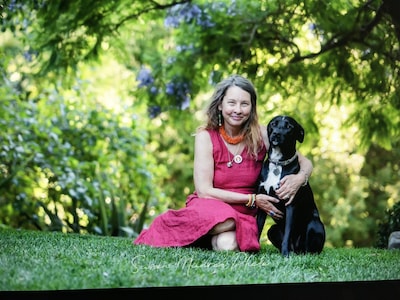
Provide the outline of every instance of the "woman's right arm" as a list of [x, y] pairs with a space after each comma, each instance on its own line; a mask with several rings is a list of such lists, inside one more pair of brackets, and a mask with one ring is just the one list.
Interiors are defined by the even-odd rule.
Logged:
[[213, 180], [214, 166], [214, 162], [212, 152], [212, 144], [210, 136], [206, 130], [203, 130], [198, 132], [195, 136], [194, 163], [194, 183], [196, 191], [199, 197], [204, 198], [212, 198]]

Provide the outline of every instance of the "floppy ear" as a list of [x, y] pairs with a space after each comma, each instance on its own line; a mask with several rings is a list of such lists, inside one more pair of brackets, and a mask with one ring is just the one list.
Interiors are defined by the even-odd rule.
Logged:
[[301, 144], [304, 140], [305, 132], [302, 126], [296, 121], [296, 138]]

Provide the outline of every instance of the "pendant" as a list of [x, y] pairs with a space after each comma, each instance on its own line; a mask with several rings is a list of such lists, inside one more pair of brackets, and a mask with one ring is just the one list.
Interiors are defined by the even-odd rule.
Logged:
[[237, 154], [239, 155], [235, 155], [233, 160], [235, 163], [240, 164], [242, 161], [243, 160], [241, 155]]
[[280, 171], [278, 167], [277, 167], [273, 170], [273, 174], [276, 176], [278, 176], [280, 173]]
[[232, 167], [232, 163], [230, 160], [227, 164], [227, 167], [230, 168]]

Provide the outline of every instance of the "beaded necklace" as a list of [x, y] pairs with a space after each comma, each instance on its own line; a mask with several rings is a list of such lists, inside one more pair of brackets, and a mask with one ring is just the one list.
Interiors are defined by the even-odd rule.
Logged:
[[235, 145], [243, 141], [244, 139], [244, 135], [241, 135], [236, 137], [232, 137], [227, 134], [225, 130], [224, 126], [220, 126], [219, 128], [219, 132], [223, 138], [227, 143]]

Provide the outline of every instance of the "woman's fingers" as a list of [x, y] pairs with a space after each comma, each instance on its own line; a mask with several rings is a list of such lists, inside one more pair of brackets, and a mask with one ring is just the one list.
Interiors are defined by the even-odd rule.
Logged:
[[270, 216], [275, 219], [279, 219], [283, 218], [283, 214], [280, 210], [276, 209], [273, 205], [273, 207], [267, 210], [266, 209], [266, 213]]
[[274, 203], [279, 203], [280, 201], [280, 200], [274, 197], [268, 196], [266, 197], [268, 197], [267, 200], [268, 201]]
[[293, 200], [297, 192], [299, 187], [293, 175], [288, 175], [284, 177], [281, 180], [279, 188], [275, 190], [276, 195], [282, 200], [285, 201], [286, 206], [290, 204]]
[[294, 196], [291, 196], [288, 201], [285, 202], [285, 206], [287, 206], [291, 204], [294, 199]]
[[272, 204], [274, 203], [278, 203], [280, 200], [270, 196], [264, 194], [260, 194], [256, 196], [256, 205], [270, 216], [275, 219], [280, 219], [283, 217], [283, 213]]

